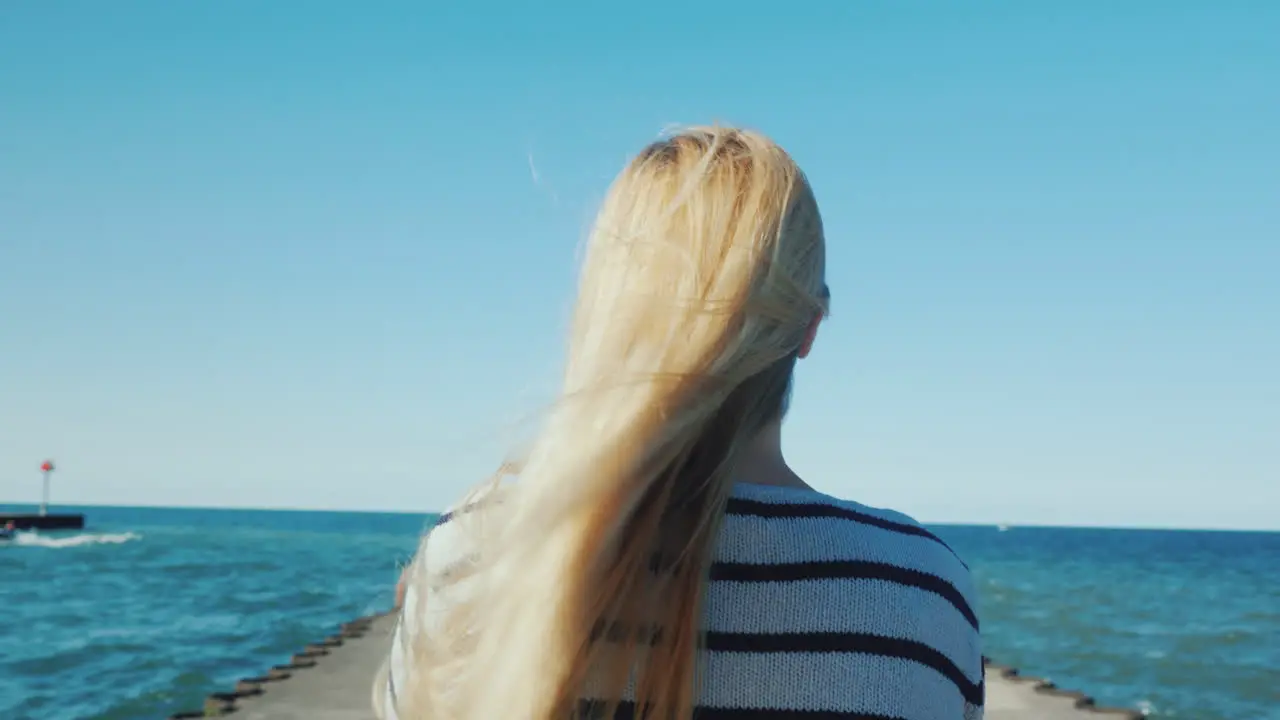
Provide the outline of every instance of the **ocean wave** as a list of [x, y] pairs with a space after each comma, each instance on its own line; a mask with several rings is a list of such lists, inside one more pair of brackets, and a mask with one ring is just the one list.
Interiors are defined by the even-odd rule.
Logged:
[[13, 546], [26, 547], [36, 547], [54, 549], [72, 548], [93, 545], [117, 545], [136, 540], [140, 540], [142, 536], [133, 532], [102, 534], [83, 534], [68, 536], [51, 537], [31, 532], [22, 532], [15, 535], [12, 541]]

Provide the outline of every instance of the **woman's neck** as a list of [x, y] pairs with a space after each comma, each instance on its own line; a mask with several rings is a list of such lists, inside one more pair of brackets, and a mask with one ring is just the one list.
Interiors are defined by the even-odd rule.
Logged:
[[738, 483], [811, 489], [787, 464], [783, 455], [781, 444], [781, 419], [766, 425], [747, 446], [742, 454], [735, 477]]

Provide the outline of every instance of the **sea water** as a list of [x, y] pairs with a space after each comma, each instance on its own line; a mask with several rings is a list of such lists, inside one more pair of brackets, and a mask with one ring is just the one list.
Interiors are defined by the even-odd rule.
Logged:
[[1099, 704], [1142, 709], [1154, 717], [1196, 720], [1280, 720], [1280, 533], [1032, 528], [939, 527], [934, 529], [969, 562], [978, 585], [985, 653], [994, 660], [1096, 698]]
[[[0, 551], [0, 719], [41, 720], [162, 718], [176, 711], [200, 708], [204, 696], [285, 661], [305, 644], [335, 631], [340, 622], [390, 606], [399, 564], [409, 558], [429, 515], [174, 509], [66, 508], [89, 516], [85, 533], [21, 534]], [[1162, 718], [1261, 720], [1280, 717], [1280, 533], [1253, 533], [964, 527], [935, 528], [971, 564], [977, 580], [988, 656], [1096, 697], [1101, 704], [1140, 708]]]

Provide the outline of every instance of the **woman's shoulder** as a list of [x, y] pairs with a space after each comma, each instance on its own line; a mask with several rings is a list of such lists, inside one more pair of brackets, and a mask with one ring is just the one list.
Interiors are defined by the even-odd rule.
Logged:
[[730, 513], [777, 519], [826, 518], [840, 519], [859, 525], [926, 539], [941, 543], [940, 538], [911, 516], [896, 510], [869, 506], [852, 500], [841, 498], [810, 488], [740, 484], [734, 485], [729, 502]]
[[[728, 505], [726, 522], [727, 546], [737, 545], [743, 560], [755, 553], [754, 562], [847, 562], [856, 561], [886, 565], [937, 575], [947, 580], [966, 596], [974, 594], [968, 567], [955, 550], [933, 531], [907, 514], [894, 510], [874, 507], [811, 489], [740, 484], [734, 486]], [[735, 554], [731, 546], [726, 551]]]
[[[712, 586], [709, 624], [717, 631], [747, 631], [804, 638], [817, 656], [833, 648], [848, 648], [859, 659], [839, 661], [856, 664], [874, 658], [864, 675], [864, 683], [879, 682], [896, 693], [939, 687], [940, 677], [952, 683], [967, 712], [982, 705], [984, 692], [981, 641], [975, 589], [969, 569], [947, 543], [911, 516], [806, 489], [739, 485], [733, 490], [711, 574]], [[865, 697], [849, 698], [849, 706], [863, 707]], [[886, 676], [883, 668], [898, 668]], [[821, 661], [809, 658], [815, 669]], [[865, 694], [866, 684], [855, 686]], [[909, 715], [894, 711], [889, 716]]]
[[739, 483], [734, 485], [731, 495], [731, 502], [742, 507], [758, 507], [762, 515], [793, 516], [799, 517], [831, 515], [845, 517], [873, 524], [887, 524], [916, 527], [923, 530], [923, 525], [907, 514], [891, 509], [877, 508], [808, 488]]

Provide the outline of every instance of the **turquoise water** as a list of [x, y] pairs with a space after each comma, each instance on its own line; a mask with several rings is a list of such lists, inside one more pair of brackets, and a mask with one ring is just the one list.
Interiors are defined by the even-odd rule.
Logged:
[[935, 527], [970, 564], [978, 584], [986, 654], [993, 659], [1095, 697], [1100, 704], [1144, 709], [1154, 717], [1199, 720], [1272, 720], [1280, 718], [1280, 533], [1253, 533], [1064, 529]]
[[[164, 509], [84, 508], [91, 525], [85, 533], [25, 537], [0, 554], [0, 718], [41, 720], [162, 718], [178, 710], [199, 708], [204, 696], [284, 661], [301, 646], [334, 631], [340, 622], [390, 606], [398, 563], [408, 558], [426, 516], [376, 514]], [[937, 529], [969, 561], [978, 579], [988, 656], [1095, 696], [1101, 703], [1148, 709], [1154, 717], [1259, 720], [1280, 715], [1280, 534], [1049, 529], [946, 527]]]
[[90, 527], [85, 534], [52, 534], [0, 551], [0, 719], [40, 720], [164, 718], [178, 710], [199, 710], [208, 692], [229, 690], [237, 679], [261, 673], [354, 617], [390, 608], [400, 561], [407, 560], [426, 519], [421, 516], [333, 513], [99, 508], [60, 508], [86, 513]]

